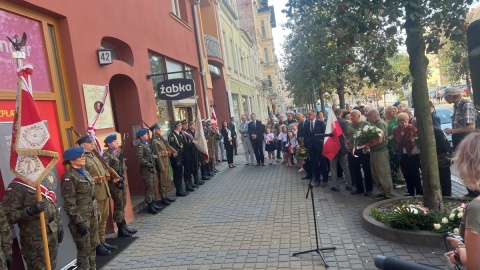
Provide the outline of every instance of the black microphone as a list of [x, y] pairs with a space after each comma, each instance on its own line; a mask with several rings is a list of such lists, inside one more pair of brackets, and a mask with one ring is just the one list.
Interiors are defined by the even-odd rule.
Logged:
[[335, 135], [333, 133], [329, 133], [327, 134], [314, 134], [315, 136], [322, 137], [322, 138], [325, 137], [332, 137]]
[[391, 257], [381, 256], [377, 256], [374, 260], [375, 266], [380, 269], [385, 270], [437, 270], [441, 268], [438, 268], [434, 267], [401, 260], [397, 258]]

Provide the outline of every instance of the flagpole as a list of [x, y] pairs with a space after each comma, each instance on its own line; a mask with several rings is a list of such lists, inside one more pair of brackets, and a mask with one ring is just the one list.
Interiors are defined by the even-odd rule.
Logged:
[[[41, 226], [42, 239], [45, 258], [45, 265], [47, 270], [51, 270], [50, 256], [49, 251], [47, 235], [46, 231], [45, 216], [43, 211], [39, 213], [40, 224]], [[14, 59], [16, 59], [18, 68], [22, 68], [22, 61], [26, 56], [25, 52], [18, 50], [12, 53]], [[40, 183], [37, 183], [36, 188], [37, 201], [39, 202], [43, 201], [40, 185]], [[17, 103], [20, 97], [22, 89], [22, 81], [20, 77], [18, 78], [17, 95]], [[18, 105], [17, 107], [16, 109], [18, 109]]]

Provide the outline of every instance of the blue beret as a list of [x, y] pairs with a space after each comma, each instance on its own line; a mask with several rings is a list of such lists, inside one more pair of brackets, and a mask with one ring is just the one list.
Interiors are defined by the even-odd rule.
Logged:
[[142, 128], [144, 129], [140, 129], [136, 134], [137, 137], [140, 137], [146, 134], [148, 131], [146, 128]]
[[401, 102], [399, 101], [396, 102], [392, 105], [395, 106], [395, 107], [401, 104]]
[[94, 138], [92, 137], [87, 133], [85, 134], [78, 138], [79, 139], [75, 142], [79, 145], [81, 145], [83, 143], [87, 142], [89, 143], [94, 141]]
[[67, 150], [63, 153], [63, 158], [66, 160], [70, 160], [68, 161], [74, 160], [80, 157], [84, 154], [84, 148], [79, 146], [80, 147], [73, 147]]
[[117, 140], [117, 134], [112, 134], [108, 136], [104, 139], [104, 143], [108, 144], [109, 143], [113, 142], [113, 141]]
[[150, 131], [154, 132], [154, 129], [160, 129], [161, 127], [158, 123], [154, 123], [156, 124], [150, 126]]

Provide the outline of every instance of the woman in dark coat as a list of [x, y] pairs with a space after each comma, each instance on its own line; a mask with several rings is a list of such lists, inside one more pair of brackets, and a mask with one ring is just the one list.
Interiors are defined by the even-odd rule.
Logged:
[[221, 134], [223, 136], [224, 140], [224, 144], [226, 152], [227, 157], [227, 161], [229, 165], [229, 168], [233, 168], [236, 167], [233, 162], [233, 138], [231, 130], [229, 129], [227, 121], [223, 121], [222, 123]]

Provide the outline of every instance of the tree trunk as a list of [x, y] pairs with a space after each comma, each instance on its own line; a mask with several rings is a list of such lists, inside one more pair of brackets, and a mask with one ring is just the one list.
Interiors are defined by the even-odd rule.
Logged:
[[319, 87], [319, 94], [320, 100], [322, 111], [325, 117], [326, 117], [325, 104], [324, 95], [323, 95], [321, 87]]
[[[418, 135], [420, 143], [423, 186], [423, 196], [425, 205], [432, 210], [442, 211], [443, 207], [443, 203], [441, 193], [437, 158], [432, 121], [429, 102], [427, 79], [427, 70], [429, 62], [425, 54], [426, 48], [425, 42], [423, 38], [423, 29], [420, 22], [420, 18], [415, 14], [421, 14], [421, 11], [408, 4], [405, 6], [406, 16], [405, 28], [407, 35], [406, 41], [407, 51], [409, 55], [410, 62], [409, 66], [410, 72], [413, 78], [412, 91], [413, 103], [417, 120]], [[422, 0], [415, 0], [417, 6], [423, 6]], [[411, 17], [416, 18], [411, 21]]]
[[337, 66], [337, 74], [338, 78], [337, 81], [338, 85], [337, 89], [337, 93], [339, 100], [339, 107], [340, 109], [344, 109], [345, 107], [345, 93], [343, 77], [343, 68], [340, 64], [338, 65]]

